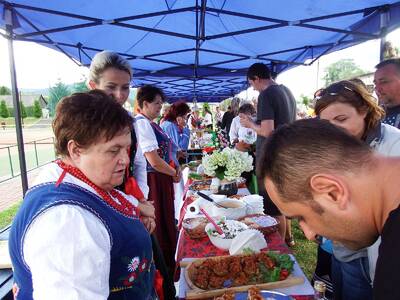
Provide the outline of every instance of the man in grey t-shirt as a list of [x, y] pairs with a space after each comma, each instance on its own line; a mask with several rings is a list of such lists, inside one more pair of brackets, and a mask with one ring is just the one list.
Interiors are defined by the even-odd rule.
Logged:
[[[241, 122], [242, 126], [253, 129], [257, 132], [256, 153], [256, 159], [260, 159], [262, 155], [261, 150], [261, 146], [265, 139], [271, 134], [273, 130], [284, 124], [294, 122], [296, 118], [296, 102], [290, 90], [285, 85], [279, 85], [272, 79], [270, 69], [263, 63], [256, 63], [249, 67], [247, 74], [247, 79], [250, 85], [256, 90], [260, 92], [258, 99], [257, 110], [257, 121], [253, 122], [249, 117], [241, 114]], [[282, 237], [285, 237], [286, 225], [286, 221], [280, 212], [270, 199], [264, 188], [264, 184], [259, 182], [259, 194], [264, 197], [264, 208], [268, 214], [276, 217], [279, 221], [279, 231]]]

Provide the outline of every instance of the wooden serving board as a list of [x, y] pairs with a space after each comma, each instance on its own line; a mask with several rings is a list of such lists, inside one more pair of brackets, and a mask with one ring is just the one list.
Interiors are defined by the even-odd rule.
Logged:
[[[286, 279], [281, 281], [241, 286], [219, 289], [208, 290], [204, 290], [199, 288], [191, 281], [190, 277], [192, 268], [191, 267], [192, 264], [199, 264], [204, 260], [209, 258], [201, 258], [187, 264], [185, 264], [186, 269], [184, 274], [185, 278], [187, 284], [190, 289], [186, 291], [186, 299], [204, 299], [213, 297], [221, 295], [227, 291], [238, 292], [243, 292], [247, 290], [252, 287], [256, 287], [260, 289], [270, 289], [283, 288], [301, 284], [305, 283], [304, 282], [304, 278], [291, 275]], [[227, 256], [220, 256], [218, 257], [211, 257], [214, 258], [222, 258]]]

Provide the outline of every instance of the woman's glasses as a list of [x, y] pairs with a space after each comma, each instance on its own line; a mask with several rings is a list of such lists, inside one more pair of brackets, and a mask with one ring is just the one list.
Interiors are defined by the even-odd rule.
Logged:
[[329, 96], [340, 96], [346, 97], [350, 96], [348, 94], [349, 92], [354, 94], [359, 97], [362, 97], [358, 92], [347, 86], [343, 84], [332, 84], [331, 86], [317, 90], [314, 94], [314, 101], [317, 101], [324, 97]]

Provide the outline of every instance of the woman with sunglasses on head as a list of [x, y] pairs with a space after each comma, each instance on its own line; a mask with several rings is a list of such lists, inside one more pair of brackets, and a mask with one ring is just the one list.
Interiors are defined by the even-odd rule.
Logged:
[[[316, 92], [315, 97], [315, 113], [319, 118], [328, 120], [333, 124], [344, 129], [350, 134], [368, 144], [380, 154], [388, 156], [400, 156], [400, 130], [391, 126], [381, 122], [384, 116], [384, 111], [378, 104], [376, 100], [368, 91], [362, 81], [358, 80], [342, 81], [338, 82]], [[367, 249], [356, 251], [352, 251], [337, 243], [333, 243], [332, 270], [332, 278], [334, 285], [335, 295], [335, 299], [372, 299], [371, 279], [373, 281], [380, 239], [376, 243]]]

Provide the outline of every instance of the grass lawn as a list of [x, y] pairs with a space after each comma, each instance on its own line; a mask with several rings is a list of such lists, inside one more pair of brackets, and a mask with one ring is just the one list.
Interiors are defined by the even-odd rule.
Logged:
[[295, 256], [300, 266], [305, 274], [310, 281], [312, 277], [315, 269], [316, 264], [317, 250], [317, 243], [313, 242], [307, 240], [299, 226], [297, 220], [292, 220], [292, 226], [293, 234], [296, 244], [292, 249]]
[[[31, 125], [36, 123], [41, 120], [40, 118], [28, 117], [24, 119], [23, 120], [24, 125]], [[0, 116], [0, 123], [4, 121], [5, 123], [6, 121], [6, 125], [11, 126], [15, 126], [15, 118], [13, 117], [5, 118], [1, 118]]]
[[9, 208], [5, 210], [0, 212], [0, 229], [4, 228], [9, 225], [10, 225], [19, 208], [21, 204], [21, 201], [20, 201]]

